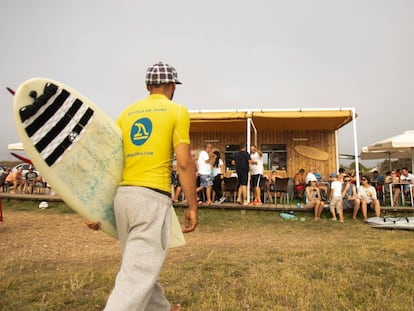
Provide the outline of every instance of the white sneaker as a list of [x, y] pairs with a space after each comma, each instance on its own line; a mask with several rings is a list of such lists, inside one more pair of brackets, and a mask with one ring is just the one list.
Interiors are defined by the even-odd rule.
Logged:
[[219, 204], [223, 203], [226, 199], [227, 198], [223, 196], [223, 197], [220, 198], [218, 202]]

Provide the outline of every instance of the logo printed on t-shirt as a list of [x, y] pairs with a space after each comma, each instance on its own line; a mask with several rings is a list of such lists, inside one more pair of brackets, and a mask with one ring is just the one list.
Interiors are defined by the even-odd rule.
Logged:
[[134, 122], [132, 128], [131, 126], [130, 136], [131, 140], [134, 145], [139, 146], [143, 145], [149, 138], [151, 136], [152, 128], [152, 123], [150, 119], [148, 118], [141, 118], [143, 119], [139, 119]]

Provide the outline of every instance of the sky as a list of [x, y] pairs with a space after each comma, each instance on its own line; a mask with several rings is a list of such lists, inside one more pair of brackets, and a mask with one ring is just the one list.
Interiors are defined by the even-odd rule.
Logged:
[[[12, 107], [12, 96], [5, 90], [6, 86], [16, 89], [25, 80], [36, 77], [50, 78], [67, 84], [89, 98], [115, 119], [124, 107], [147, 95], [145, 84], [145, 71], [151, 65], [161, 60], [175, 67], [183, 84], [177, 87], [174, 100], [192, 110], [318, 108], [355, 108], [358, 117], [356, 121], [358, 148], [414, 128], [414, 18], [414, 0], [293, 0], [289, 1], [273, 0], [148, 1], [128, 0], [75, 0], [67, 1], [45, 0], [0, 0], [0, 159], [14, 160], [7, 149], [8, 144], [20, 141], [15, 129]], [[352, 124], [339, 130], [340, 153], [354, 154]]]

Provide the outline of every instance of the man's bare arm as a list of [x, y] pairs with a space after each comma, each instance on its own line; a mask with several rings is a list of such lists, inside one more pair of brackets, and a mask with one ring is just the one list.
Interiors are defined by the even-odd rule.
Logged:
[[194, 160], [191, 155], [190, 145], [186, 144], [179, 144], [175, 149], [176, 156], [177, 162], [177, 166], [179, 173], [180, 182], [188, 204], [188, 207], [185, 213], [185, 222], [183, 232], [189, 232], [194, 231], [198, 223], [198, 215], [196, 195], [196, 169]]

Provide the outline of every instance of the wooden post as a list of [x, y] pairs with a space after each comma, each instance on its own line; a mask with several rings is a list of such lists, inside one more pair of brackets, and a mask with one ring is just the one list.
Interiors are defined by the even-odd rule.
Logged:
[[2, 199], [0, 196], [0, 222], [3, 222], [3, 218], [2, 205]]

